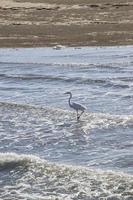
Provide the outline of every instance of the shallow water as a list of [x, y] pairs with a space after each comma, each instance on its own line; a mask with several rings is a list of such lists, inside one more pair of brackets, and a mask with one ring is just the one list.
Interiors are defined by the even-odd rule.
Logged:
[[[0, 198], [5, 199], [88, 199], [132, 199], [133, 195], [133, 184], [132, 180], [133, 168], [133, 158], [132, 154], [133, 150], [133, 102], [133, 46], [121, 47], [106, 47], [100, 48], [96, 47], [68, 48], [64, 48], [57, 50], [51, 48], [21, 49], [0, 49], [0, 145], [0, 173], [1, 177], [0, 184]], [[68, 97], [63, 93], [67, 91], [73, 92], [73, 100], [81, 103], [87, 107], [86, 113], [81, 117], [80, 121], [76, 122], [76, 113], [68, 107]]]

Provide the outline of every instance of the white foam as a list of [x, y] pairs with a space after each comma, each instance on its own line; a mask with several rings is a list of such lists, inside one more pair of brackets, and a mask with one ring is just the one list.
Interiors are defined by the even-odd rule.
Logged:
[[0, 154], [0, 159], [2, 159], [9, 162], [16, 161], [21, 163], [21, 161], [28, 161], [31, 163], [28, 170], [24, 172], [18, 180], [15, 172], [12, 173], [11, 177], [15, 176], [14, 177], [14, 182], [12, 182], [12, 185], [9, 184], [1, 190], [0, 198], [3, 194], [3, 199], [5, 199], [7, 192], [10, 197], [14, 197], [18, 198], [21, 197], [31, 199], [42, 199], [47, 197], [49, 200], [49, 197], [53, 198], [64, 199], [70, 199], [74, 198], [79, 199], [90, 199], [88, 198], [94, 199], [105, 198], [109, 197], [126, 199], [127, 197], [131, 198], [133, 194], [132, 189], [132, 176], [127, 174], [114, 172], [110, 171], [104, 171], [91, 169], [83, 167], [79, 167], [64, 165], [58, 165], [54, 163], [50, 163], [37, 157], [30, 155], [20, 155], [12, 153], [5, 154]]

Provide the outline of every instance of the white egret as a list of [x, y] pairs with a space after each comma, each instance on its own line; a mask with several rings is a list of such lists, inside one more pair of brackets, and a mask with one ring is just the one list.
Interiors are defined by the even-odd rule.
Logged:
[[[74, 102], [71, 102], [72, 94], [71, 92], [66, 92], [63, 94], [69, 94], [70, 96], [68, 100], [69, 106], [75, 110], [76, 110], [77, 114], [77, 120], [79, 120], [79, 119], [84, 112], [86, 108], [82, 105]], [[81, 113], [78, 112], [81, 111]]]

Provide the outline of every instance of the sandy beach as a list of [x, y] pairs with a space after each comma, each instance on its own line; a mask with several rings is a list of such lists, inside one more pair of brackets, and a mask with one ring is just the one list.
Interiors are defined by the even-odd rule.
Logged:
[[79, 46], [112, 45], [133, 45], [133, 4], [132, 0], [112, 0], [108, 1], [104, 0], [72, 0], [74, 1], [66, 0], [38, 0], [36, 4], [36, 0], [0, 0], [0, 47], [36, 47], [53, 46], [59, 44], [69, 46]]

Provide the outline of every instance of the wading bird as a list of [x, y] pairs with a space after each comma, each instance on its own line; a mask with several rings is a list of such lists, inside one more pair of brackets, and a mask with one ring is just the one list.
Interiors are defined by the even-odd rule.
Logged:
[[[77, 120], [79, 120], [79, 119], [84, 112], [86, 108], [80, 104], [73, 102], [71, 102], [72, 94], [71, 92], [66, 92], [63, 94], [69, 94], [70, 96], [68, 102], [70, 107], [74, 109], [75, 111], [76, 109], [77, 115]], [[81, 111], [80, 113], [78, 112]]]

